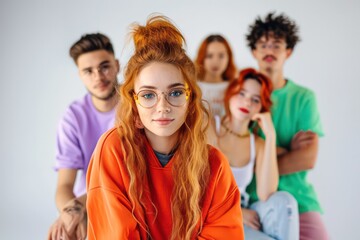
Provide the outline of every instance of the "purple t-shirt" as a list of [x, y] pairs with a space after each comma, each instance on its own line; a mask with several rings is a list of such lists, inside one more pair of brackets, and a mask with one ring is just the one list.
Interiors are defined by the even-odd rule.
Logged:
[[59, 124], [57, 132], [57, 142], [55, 170], [66, 168], [71, 169], [76, 169], [80, 170], [80, 175], [77, 175], [77, 178], [74, 190], [74, 194], [77, 196], [83, 195], [86, 191], [86, 174], [89, 162], [94, 149], [100, 136], [109, 129], [114, 126], [115, 118], [115, 108], [108, 112], [99, 112], [93, 105], [90, 94], [86, 94], [82, 99], [74, 102], [69, 106]]

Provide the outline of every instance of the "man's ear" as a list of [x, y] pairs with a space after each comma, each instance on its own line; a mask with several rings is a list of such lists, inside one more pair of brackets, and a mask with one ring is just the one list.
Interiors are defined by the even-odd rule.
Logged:
[[287, 59], [292, 55], [293, 49], [288, 48], [287, 50], [286, 48], [286, 59]]
[[116, 70], [117, 74], [120, 72], [120, 63], [118, 59], [115, 59], [115, 63], [117, 71]]
[[253, 57], [256, 59], [256, 49], [252, 49], [251, 52]]

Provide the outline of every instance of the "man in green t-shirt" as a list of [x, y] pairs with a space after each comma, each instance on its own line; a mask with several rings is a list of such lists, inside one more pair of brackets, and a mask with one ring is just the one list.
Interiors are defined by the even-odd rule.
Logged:
[[[271, 97], [273, 104], [271, 111], [273, 120], [277, 135], [278, 157], [278, 164], [280, 176], [278, 190], [286, 191], [292, 194], [298, 202], [300, 218], [300, 239], [318, 239], [316, 240], [329, 239], [320, 214], [322, 210], [318, 201], [314, 188], [307, 180], [307, 172], [314, 167], [317, 159], [318, 145], [318, 137], [323, 135], [322, 127], [314, 93], [310, 90], [306, 88], [296, 84], [292, 81], [284, 77], [284, 65], [286, 61], [291, 55], [297, 42], [299, 41], [298, 28], [296, 24], [286, 16], [282, 14], [277, 16], [273, 13], [269, 13], [264, 19], [259, 18], [251, 25], [247, 37], [248, 45], [251, 49], [252, 53], [258, 64], [260, 72], [268, 76], [272, 81], [274, 90]], [[250, 195], [250, 201], [253, 202], [257, 200], [255, 178], [248, 187], [247, 190]]]

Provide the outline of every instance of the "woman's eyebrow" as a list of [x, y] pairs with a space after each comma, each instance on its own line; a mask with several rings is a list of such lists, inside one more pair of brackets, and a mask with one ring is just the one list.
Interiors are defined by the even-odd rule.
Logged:
[[[185, 86], [184, 83], [175, 83], [171, 84], [166, 88], [169, 89], [180, 86], [184, 87]], [[139, 90], [142, 89], [148, 89], [157, 90], [158, 88], [154, 86], [148, 85], [144, 85], [140, 87]]]
[[168, 89], [180, 86], [184, 87], [185, 85], [182, 83], [176, 83], [172, 84], [167, 87]]
[[145, 85], [143, 86], [142, 86], [138, 89], [152, 89], [156, 90], [157, 88], [153, 86]]

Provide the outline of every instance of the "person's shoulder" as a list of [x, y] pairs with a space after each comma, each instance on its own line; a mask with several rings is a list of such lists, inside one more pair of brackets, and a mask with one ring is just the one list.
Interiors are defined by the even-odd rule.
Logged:
[[98, 144], [103, 145], [111, 145], [118, 146], [120, 145], [120, 141], [118, 129], [117, 127], [113, 127], [104, 133], [102, 135], [99, 139]]
[[118, 129], [119, 128], [115, 127], [102, 134], [98, 141], [94, 151], [95, 161], [104, 165], [112, 165], [113, 160], [114, 156], [121, 155], [121, 141], [119, 136]]
[[87, 179], [88, 191], [89, 191], [95, 188], [102, 187], [116, 189], [112, 183], [112, 176], [118, 176], [120, 173], [119, 168], [120, 164], [120, 160], [123, 159], [121, 148], [120, 140], [118, 132], [118, 128], [114, 127], [106, 132], [101, 136], [93, 153], [89, 166], [87, 173]]
[[95, 112], [91, 110], [91, 108], [90, 104], [91, 100], [89, 94], [86, 94], [85, 96], [80, 99], [76, 100], [73, 101], [66, 109], [63, 114], [61, 119], [60, 120], [60, 125], [69, 125], [69, 124], [77, 128], [81, 125], [85, 124], [84, 123], [90, 121], [88, 120], [93, 118], [89, 117]]
[[91, 98], [89, 94], [85, 94], [83, 97], [75, 100], [70, 103], [67, 110], [70, 111], [75, 112], [79, 112], [88, 111], [88, 110], [91, 106]]
[[314, 91], [309, 88], [294, 82], [290, 80], [288, 80], [289, 88], [293, 93], [302, 96], [313, 96], [315, 95]]
[[209, 145], [208, 144], [209, 152], [209, 159], [210, 165], [212, 170], [221, 169], [225, 166], [229, 165], [229, 164], [225, 156], [220, 150], [213, 146]]
[[316, 97], [314, 91], [307, 87], [301, 85], [290, 80], [289, 79], [287, 85], [288, 83], [286, 94], [286, 98], [291, 102], [295, 101], [296, 103], [303, 104], [310, 101], [314, 101], [315, 97]]
[[75, 100], [70, 103], [67, 107], [63, 115], [63, 118], [78, 118], [83, 115], [86, 116], [89, 114], [91, 114], [90, 108], [91, 108], [90, 103], [91, 100], [89, 95], [87, 94], [80, 98]]

